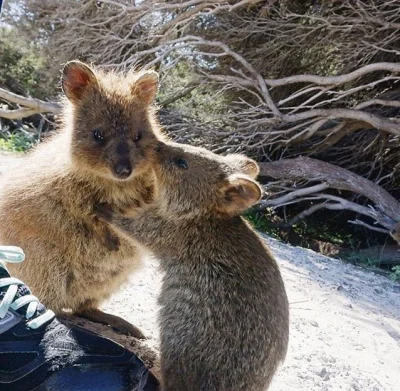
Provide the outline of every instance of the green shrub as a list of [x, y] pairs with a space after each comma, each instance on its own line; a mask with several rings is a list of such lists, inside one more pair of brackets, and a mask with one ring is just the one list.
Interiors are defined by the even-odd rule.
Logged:
[[390, 275], [390, 278], [395, 281], [400, 281], [400, 265], [397, 265], [392, 268], [392, 271]]
[[0, 150], [12, 152], [24, 152], [31, 148], [31, 147], [37, 143], [37, 136], [33, 135], [23, 130], [18, 132], [10, 134], [0, 135]]
[[40, 55], [42, 51], [36, 44], [26, 41], [19, 36], [17, 31], [13, 28], [7, 27], [0, 27], [0, 87], [7, 89], [17, 94], [34, 96], [36, 98], [46, 99], [55, 94], [53, 91], [49, 91], [48, 82], [45, 76], [46, 69], [44, 57]]

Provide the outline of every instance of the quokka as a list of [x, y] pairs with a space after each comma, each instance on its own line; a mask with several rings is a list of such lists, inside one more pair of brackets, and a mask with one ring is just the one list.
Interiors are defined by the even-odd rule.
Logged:
[[164, 279], [159, 299], [160, 351], [163, 391], [259, 391], [267, 389], [278, 366], [285, 358], [288, 344], [289, 324], [288, 300], [277, 263], [264, 242], [239, 214], [259, 200], [262, 192], [259, 186], [251, 177], [257, 176], [258, 168], [255, 162], [242, 156], [218, 156], [204, 149], [177, 144], [160, 143], [152, 163], [159, 188], [159, 194], [154, 204], [143, 207], [135, 217], [126, 218], [108, 205], [99, 205], [96, 210], [100, 219], [109, 223], [119, 234], [150, 251], [159, 259]]
[[94, 216], [93, 205], [105, 201], [117, 209], [132, 205], [140, 208], [153, 201], [156, 193], [156, 185], [151, 163], [155, 145], [162, 136], [154, 114], [152, 103], [158, 88], [158, 74], [153, 71], [123, 74], [101, 72], [79, 61], [71, 61], [65, 65], [62, 75], [62, 87], [66, 96], [63, 113], [63, 125], [55, 135], [22, 158], [16, 168], [3, 178], [0, 199], [0, 242], [5, 245], [16, 245], [22, 247], [26, 254], [26, 260], [23, 264], [11, 266], [12, 274], [25, 282], [45, 305], [58, 312], [64, 309], [71, 309], [74, 313], [98, 322], [111, 325], [123, 332], [139, 337], [144, 337], [140, 330], [121, 318], [99, 310], [99, 305], [121, 286], [141, 263], [142, 251]]

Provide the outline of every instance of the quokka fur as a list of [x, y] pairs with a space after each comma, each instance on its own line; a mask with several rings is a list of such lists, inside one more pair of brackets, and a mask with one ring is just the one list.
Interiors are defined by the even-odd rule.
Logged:
[[395, 225], [395, 226], [391, 231], [390, 233], [393, 239], [397, 241], [400, 245], [400, 222], [397, 222]]
[[61, 85], [66, 96], [62, 117], [63, 123], [58, 132], [20, 160], [16, 168], [3, 177], [0, 199], [0, 242], [5, 245], [16, 245], [22, 247], [27, 255], [24, 263], [10, 266], [13, 275], [23, 280], [41, 301], [56, 312], [67, 309], [93, 320], [112, 325], [124, 332], [141, 337], [141, 332], [132, 325], [118, 317], [100, 312], [97, 307], [120, 287], [141, 263], [142, 251], [125, 238], [121, 237], [94, 216], [93, 205], [105, 201], [117, 209], [135, 205], [138, 209], [152, 202], [156, 193], [155, 177], [150, 162], [157, 141], [162, 138], [154, 113], [152, 103], [158, 88], [158, 74], [153, 71], [132, 72], [127, 74], [113, 73], [104, 73], [78, 61], [71, 61], [64, 66]]
[[159, 195], [154, 204], [143, 207], [134, 218], [127, 218], [106, 205], [97, 206], [97, 213], [100, 219], [109, 223], [122, 235], [151, 252], [159, 259], [164, 279], [159, 299], [160, 309], [159, 318], [162, 385], [164, 391], [260, 391], [267, 389], [278, 366], [284, 360], [288, 345], [289, 323], [288, 301], [278, 265], [265, 243], [239, 214], [259, 200], [262, 190], [253, 179], [259, 171], [255, 162], [242, 156], [232, 155], [225, 157], [216, 155], [204, 149], [177, 144], [160, 142], [153, 164], [159, 188]]

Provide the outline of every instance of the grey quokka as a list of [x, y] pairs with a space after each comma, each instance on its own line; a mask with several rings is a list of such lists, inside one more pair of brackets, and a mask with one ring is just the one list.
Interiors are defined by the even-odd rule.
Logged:
[[259, 170], [255, 162], [241, 155], [218, 156], [204, 149], [177, 144], [160, 142], [153, 157], [152, 165], [157, 179], [159, 195], [155, 202], [140, 209], [135, 217], [125, 218], [106, 205], [99, 205], [96, 209], [99, 219], [110, 223], [117, 232], [153, 253], [159, 259], [163, 276], [163, 284], [159, 298], [160, 310], [159, 316], [162, 383], [164, 391], [259, 391], [267, 389], [279, 364], [284, 360], [288, 344], [289, 324], [288, 301], [278, 265], [264, 242], [239, 214], [260, 199], [261, 190], [254, 178]]

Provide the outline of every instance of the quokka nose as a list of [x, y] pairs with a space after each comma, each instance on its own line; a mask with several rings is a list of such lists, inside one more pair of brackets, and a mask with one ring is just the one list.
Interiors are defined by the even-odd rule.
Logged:
[[129, 177], [132, 172], [132, 168], [131, 163], [127, 160], [118, 161], [114, 168], [115, 175], [119, 178], [123, 178], [122, 179]]

